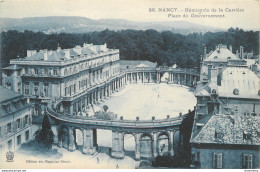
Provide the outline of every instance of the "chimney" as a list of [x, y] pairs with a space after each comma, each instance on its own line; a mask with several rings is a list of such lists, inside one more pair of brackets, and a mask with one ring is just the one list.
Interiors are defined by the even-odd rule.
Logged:
[[211, 75], [211, 71], [212, 65], [210, 63], [208, 66], [208, 79], [210, 82]]
[[74, 47], [73, 50], [74, 51], [79, 55], [81, 55], [81, 46], [78, 46], [78, 45]]
[[29, 57], [37, 53], [37, 51], [35, 50], [27, 50], [27, 57]]
[[207, 55], [207, 49], [205, 45], [204, 50], [203, 60], [206, 59]]
[[44, 61], [47, 61], [48, 59], [48, 55], [47, 52], [48, 54], [47, 50], [44, 50]]
[[65, 57], [65, 58], [69, 59], [70, 57], [70, 50], [68, 49], [64, 49]]
[[218, 72], [217, 68], [211, 68], [209, 80], [210, 83], [217, 85], [217, 80]]
[[243, 59], [244, 58], [243, 55], [244, 55], [243, 52], [243, 48], [244, 47], [240, 46], [240, 58]]
[[229, 49], [232, 53], [232, 45], [231, 46], [230, 44]]

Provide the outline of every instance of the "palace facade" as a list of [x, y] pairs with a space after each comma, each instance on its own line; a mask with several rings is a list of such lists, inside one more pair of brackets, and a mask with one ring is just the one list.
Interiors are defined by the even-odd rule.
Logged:
[[[2, 77], [2, 85], [5, 87], [22, 94], [31, 99], [34, 104], [35, 102], [34, 113], [36, 116], [43, 113], [48, 102], [57, 100], [61, 98], [64, 100], [64, 111], [72, 113], [77, 112], [81, 109], [83, 103], [88, 105], [100, 99], [101, 93], [96, 85], [103, 82], [110, 83], [113, 88], [117, 84], [119, 84], [119, 49], [109, 49], [106, 44], [102, 45], [85, 44], [82, 46], [76, 46], [70, 49], [62, 49], [59, 47], [55, 50], [41, 50], [38, 52], [35, 50], [27, 50], [27, 57], [16, 59], [12, 59], [10, 62], [10, 66], [3, 68]], [[88, 90], [89, 95], [86, 95], [86, 90]]]

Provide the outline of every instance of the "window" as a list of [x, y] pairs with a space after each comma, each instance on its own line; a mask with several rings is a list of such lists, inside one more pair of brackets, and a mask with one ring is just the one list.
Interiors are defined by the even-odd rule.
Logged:
[[253, 168], [252, 165], [253, 159], [253, 155], [247, 154], [246, 153], [243, 157], [243, 168], [248, 169], [252, 169]]
[[28, 118], [29, 118], [27, 114], [24, 119], [24, 127], [27, 123], [28, 125]]
[[36, 68], [34, 68], [34, 74], [37, 75], [38, 75], [38, 69]]
[[213, 168], [222, 168], [222, 153], [213, 153]]
[[17, 145], [20, 145], [21, 143], [21, 135], [18, 135], [17, 138]]
[[10, 105], [5, 105], [5, 109], [7, 113], [10, 112]]
[[57, 70], [53, 70], [53, 74], [56, 75], [57, 75]]
[[34, 95], [38, 96], [39, 94], [39, 83], [37, 82], [35, 83], [34, 84]]
[[7, 133], [10, 133], [11, 131], [11, 123], [8, 123], [7, 126]]
[[16, 121], [16, 127], [18, 130], [21, 126], [20, 125], [21, 121], [22, 120], [18, 119]]
[[25, 83], [24, 87], [24, 91], [25, 95], [29, 95], [29, 83]]
[[6, 73], [7, 77], [11, 77], [12, 73], [12, 71], [6, 71]]
[[25, 68], [25, 74], [26, 74], [30, 73], [28, 72], [28, 68]]
[[48, 75], [48, 69], [44, 69], [44, 75]]
[[25, 140], [28, 141], [29, 139], [29, 130], [27, 130], [25, 134]]
[[47, 97], [48, 97], [48, 92], [49, 84], [48, 83], [44, 83], [44, 96]]
[[7, 84], [6, 82], [6, 88], [11, 89], [12, 88], [12, 84], [8, 82]]

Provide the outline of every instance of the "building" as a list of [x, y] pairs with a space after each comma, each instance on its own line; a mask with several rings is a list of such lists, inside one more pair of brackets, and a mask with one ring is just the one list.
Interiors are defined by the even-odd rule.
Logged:
[[[260, 95], [259, 78], [257, 74], [248, 68], [244, 62], [236, 58], [225, 46], [220, 46], [223, 47], [218, 49], [202, 62], [204, 69], [201, 70], [203, 76], [196, 89], [195, 94], [197, 101], [195, 116], [190, 143], [191, 143], [193, 159], [192, 160], [192, 164], [199, 168], [259, 168], [260, 166], [259, 162], [260, 138], [260, 132], [259, 128], [260, 122]], [[224, 62], [229, 56], [231, 59]], [[217, 56], [218, 50], [220, 50], [219, 56]], [[213, 61], [219, 59], [219, 62], [216, 61], [212, 62]]]
[[1, 86], [0, 87], [0, 142], [0, 150], [3, 151], [14, 150], [20, 147], [21, 144], [26, 142], [32, 139], [33, 135], [32, 130], [31, 132], [32, 120], [32, 112], [31, 108], [33, 104], [29, 103], [28, 99], [23, 97], [23, 95], [19, 94]]
[[[10, 60], [10, 66], [3, 68], [2, 77], [2, 85], [16, 92], [21, 93], [30, 99], [35, 104], [34, 107], [33, 115], [37, 116], [37, 115], [42, 114], [48, 102], [57, 100], [63, 98], [66, 102], [63, 109], [72, 113], [76, 111], [76, 109], [81, 109], [81, 99], [86, 96], [87, 90], [102, 82], [106, 82], [111, 79], [119, 75], [120, 72], [119, 67], [119, 49], [109, 49], [106, 44], [102, 45], [84, 44], [82, 47], [78, 46], [68, 49], [62, 49], [59, 47], [55, 50], [41, 50], [38, 52], [35, 50], [27, 50], [27, 57]], [[96, 91], [88, 98], [98, 98], [98, 91]]]

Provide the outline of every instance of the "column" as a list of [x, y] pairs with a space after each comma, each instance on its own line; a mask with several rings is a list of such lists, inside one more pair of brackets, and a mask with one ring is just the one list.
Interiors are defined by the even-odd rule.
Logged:
[[192, 86], [192, 75], [190, 75], [190, 79], [189, 86]]
[[124, 150], [123, 146], [124, 148], [124, 142], [123, 144], [124, 139], [122, 133], [117, 131], [112, 131], [112, 143], [111, 156], [115, 158], [123, 158], [125, 154]]
[[106, 100], [107, 96], [107, 86], [105, 86], [104, 89], [104, 97]]
[[58, 147], [61, 148], [62, 148], [62, 130], [61, 132], [62, 128], [60, 125], [58, 135]]
[[132, 73], [130, 73], [130, 83], [132, 83]]
[[69, 107], [70, 111], [70, 114], [73, 115], [73, 105], [71, 103]]
[[76, 116], [78, 113], [78, 102], [75, 102], [76, 110]]
[[151, 72], [149, 72], [149, 83], [151, 83]]
[[181, 84], [180, 78], [180, 74], [178, 72], [178, 83]]
[[91, 95], [91, 104], [95, 103], [94, 102], [94, 92], [90, 93]]
[[171, 156], [174, 156], [174, 137], [175, 131], [170, 131], [169, 145], [169, 151]]
[[152, 144], [153, 149], [152, 147], [153, 152], [153, 156], [154, 158], [157, 157], [157, 133], [153, 133], [153, 146]]
[[82, 112], [82, 99], [80, 99], [79, 102], [79, 111]]
[[101, 93], [101, 89], [98, 89], [97, 92], [97, 101], [100, 101]]
[[91, 155], [95, 153], [97, 150], [98, 145], [97, 144], [96, 129], [83, 129], [83, 148], [82, 152], [85, 154], [91, 154]]
[[187, 85], [187, 83], [186, 80], [187, 82], [186, 70], [185, 68], [184, 78], [185, 82], [185, 85]]
[[144, 72], [143, 72], [142, 78], [143, 76], [142, 81], [144, 84], [145, 80]]
[[140, 159], [140, 133], [136, 133], [135, 137], [136, 135], [135, 140], [135, 159], [138, 160]]
[[68, 135], [69, 139], [69, 146], [68, 150], [71, 151], [75, 151], [76, 149], [75, 142], [74, 131], [73, 133], [74, 128], [70, 127], [69, 128], [69, 137]]
[[85, 111], [88, 106], [89, 100], [88, 96], [90, 95], [88, 93], [85, 98]]

